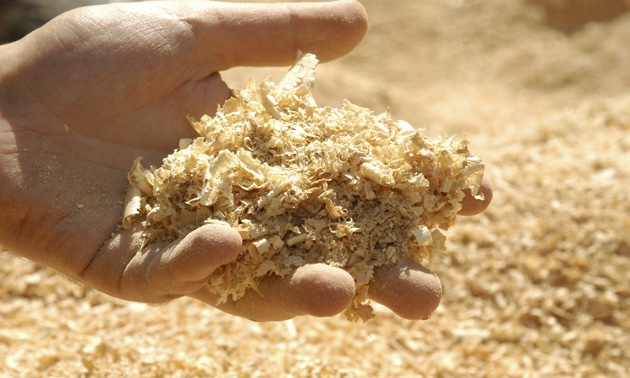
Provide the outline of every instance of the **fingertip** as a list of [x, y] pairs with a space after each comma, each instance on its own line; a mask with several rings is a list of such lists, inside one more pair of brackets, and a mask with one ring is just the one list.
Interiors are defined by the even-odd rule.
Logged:
[[324, 62], [335, 59], [348, 53], [358, 45], [364, 37], [368, 29], [368, 17], [367, 12], [363, 5], [358, 1], [352, 0], [343, 0], [332, 3], [337, 7], [336, 11], [339, 15], [338, 27], [337, 32], [338, 36], [335, 40], [337, 44], [333, 50], [328, 44], [324, 44], [321, 50], [313, 51], [323, 63]]
[[211, 260], [205, 262], [209, 265], [220, 266], [232, 261], [240, 253], [242, 245], [242, 239], [239, 233], [235, 230], [227, 226], [214, 224], [209, 224], [200, 227], [188, 234], [180, 243], [180, 248], [188, 250], [193, 253], [202, 253], [210, 256]]
[[239, 233], [227, 226], [213, 224], [200, 227], [192, 231], [180, 240], [172, 243], [170, 253], [168, 248], [163, 252], [156, 251], [148, 271], [149, 285], [154, 293], [172, 297], [187, 294], [197, 290], [204, 285], [208, 278], [217, 268], [230, 262], [236, 258], [241, 250], [242, 240]]
[[294, 299], [296, 307], [300, 308], [299, 312], [303, 314], [319, 317], [326, 317], [335, 315], [343, 311], [350, 305], [355, 293], [355, 287], [354, 280], [350, 274], [343, 270], [323, 264], [313, 264], [298, 268], [291, 278], [290, 285], [294, 290]]
[[369, 295], [373, 300], [384, 305], [389, 308], [400, 317], [411, 320], [428, 319], [433, 311], [438, 307], [441, 300], [442, 290], [441, 282], [437, 276], [421, 265], [411, 261], [407, 261], [397, 265], [377, 269], [374, 280], [370, 286]]
[[475, 198], [470, 189], [464, 189], [465, 196], [462, 202], [462, 207], [458, 213], [460, 215], [467, 216], [471, 216], [479, 214], [485, 210], [491, 203], [493, 196], [493, 187], [491, 181], [488, 176], [484, 176], [481, 183], [479, 191], [483, 196], [483, 198]]

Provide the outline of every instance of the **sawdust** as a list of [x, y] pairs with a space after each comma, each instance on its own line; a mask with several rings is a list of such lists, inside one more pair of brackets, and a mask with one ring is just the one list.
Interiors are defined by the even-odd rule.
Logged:
[[[440, 276], [444, 289], [442, 302], [430, 320], [414, 322], [400, 319], [376, 305], [376, 319], [361, 325], [338, 319], [298, 318], [287, 322], [259, 324], [226, 315], [187, 298], [159, 307], [124, 302], [81, 288], [42, 268], [5, 252], [0, 253], [0, 376], [69, 376], [364, 377], [466, 376], [485, 377], [621, 377], [630, 375], [630, 289], [626, 275], [630, 268], [630, 167], [630, 95], [630, 17], [625, 13], [605, 22], [588, 24], [568, 35], [548, 24], [543, 9], [529, 2], [429, 1], [424, 2], [364, 1], [373, 24], [363, 44], [347, 58], [320, 66], [314, 97], [337, 107], [342, 98], [382, 112], [390, 105], [393, 116], [426, 128], [427, 134], [466, 134], [493, 180], [495, 195], [491, 207], [479, 217], [462, 218], [447, 232], [449, 250], [435, 257], [431, 269]], [[235, 87], [243, 87], [253, 69], [224, 74]]]
[[318, 107], [311, 93], [318, 61], [313, 54], [303, 54], [278, 85], [268, 79], [257, 85], [252, 79], [245, 90], [233, 90], [234, 94], [213, 116], [189, 121], [201, 137], [180, 142], [180, 148], [165, 158], [160, 167], [143, 168], [138, 157], [128, 175], [130, 184], [122, 224], [130, 229], [134, 222], [141, 223], [146, 245], [158, 241], [171, 242], [206, 223], [223, 223], [239, 231], [244, 241], [239, 257], [212, 273], [207, 288], [217, 295], [220, 304], [240, 298], [270, 275], [284, 276], [306, 264], [323, 263], [347, 270], [355, 280], [355, 298], [344, 313], [349, 320], [369, 320], [374, 316], [367, 293], [376, 268], [392, 265], [402, 260], [411, 260], [427, 265], [434, 254], [442, 253], [446, 247], [443, 232], [452, 226], [462, 205], [465, 189], [477, 195], [483, 175], [483, 161], [469, 153], [466, 141], [430, 139], [405, 121], [394, 121], [389, 113], [376, 115], [370, 110], [345, 101], [341, 108]]

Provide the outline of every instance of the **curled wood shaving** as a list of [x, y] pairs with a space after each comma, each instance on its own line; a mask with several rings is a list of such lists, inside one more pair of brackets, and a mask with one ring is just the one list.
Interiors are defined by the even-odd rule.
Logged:
[[368, 297], [368, 289], [375, 268], [409, 258], [426, 265], [433, 254], [444, 250], [445, 237], [440, 230], [446, 230], [453, 224], [467, 187], [477, 194], [483, 174], [483, 162], [469, 153], [466, 141], [457, 142], [453, 138], [430, 140], [405, 121], [393, 121], [389, 113], [376, 115], [370, 110], [345, 101], [341, 108], [318, 107], [310, 91], [317, 63], [315, 56], [305, 53], [278, 86], [269, 79], [257, 85], [252, 79], [245, 90], [236, 90], [214, 117], [204, 116], [200, 120], [188, 119], [200, 137], [181, 141], [179, 150], [165, 158], [161, 167], [143, 168], [138, 158], [129, 174], [130, 188], [123, 224], [127, 229], [135, 222], [141, 222], [147, 243], [173, 240], [208, 222], [222, 222], [239, 231], [244, 240], [241, 254], [235, 261], [218, 269], [208, 281], [208, 286], [220, 296], [220, 302], [237, 299], [268, 275], [286, 275], [299, 266], [311, 263], [324, 263], [347, 270], [356, 280], [356, 297], [345, 313], [349, 320], [368, 319], [373, 316]]

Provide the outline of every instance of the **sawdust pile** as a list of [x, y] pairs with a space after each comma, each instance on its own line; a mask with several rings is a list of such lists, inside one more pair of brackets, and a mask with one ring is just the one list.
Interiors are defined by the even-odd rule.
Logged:
[[223, 223], [239, 231], [244, 241], [241, 253], [234, 261], [215, 270], [207, 287], [219, 297], [219, 304], [229, 300], [237, 300], [269, 274], [283, 276], [306, 263], [322, 263], [345, 269], [356, 281], [356, 296], [344, 314], [351, 320], [367, 320], [373, 317], [367, 291], [375, 268], [394, 264], [404, 258], [428, 265], [431, 255], [445, 251], [445, 237], [441, 231], [453, 225], [464, 196], [464, 188], [477, 194], [483, 175], [483, 162], [469, 153], [466, 141], [457, 142], [451, 138], [431, 140], [405, 121], [393, 121], [389, 113], [374, 115], [372, 111], [345, 101], [341, 108], [318, 107], [311, 93], [318, 61], [313, 54], [304, 54], [277, 86], [270, 78], [259, 85], [251, 80], [246, 90], [238, 90], [213, 117], [205, 116], [198, 122], [191, 118], [191, 124], [201, 137], [183, 141], [180, 149], [165, 158], [161, 167], [142, 168], [138, 159], [129, 174], [130, 188], [122, 225], [129, 229], [136, 220], [142, 223], [146, 245], [156, 241], [172, 241], [206, 223]]
[[[424, 127], [428, 135], [465, 135], [481, 158], [494, 185], [493, 205], [480, 216], [460, 219], [446, 234], [449, 240], [447, 252], [435, 255], [431, 269], [440, 277], [444, 289], [442, 302], [429, 321], [404, 321], [375, 304], [376, 318], [360, 325], [337, 318], [317, 319], [306, 317], [278, 323], [255, 323], [227, 315], [187, 298], [158, 307], [125, 302], [73, 285], [55, 274], [6, 252], [0, 253], [0, 375], [19, 376], [326, 377], [630, 377], [630, 287], [627, 276], [630, 271], [630, 107], [630, 16], [624, 12], [604, 22], [586, 24], [569, 34], [550, 26], [543, 8], [530, 1], [365, 1], [372, 25], [363, 44], [347, 58], [320, 66], [314, 95], [321, 104], [338, 105], [343, 98], [380, 112], [390, 108], [393, 116]], [[253, 70], [243, 69], [222, 76], [235, 87], [244, 88]]]

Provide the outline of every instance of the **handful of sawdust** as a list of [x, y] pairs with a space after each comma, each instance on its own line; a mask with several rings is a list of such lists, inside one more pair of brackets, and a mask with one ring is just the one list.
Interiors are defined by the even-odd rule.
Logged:
[[471, 156], [466, 143], [448, 139], [429, 140], [405, 121], [393, 121], [388, 113], [379, 115], [346, 101], [341, 108], [318, 107], [311, 93], [317, 61], [313, 55], [305, 53], [278, 85], [268, 80], [256, 85], [251, 79], [246, 90], [236, 91], [214, 117], [204, 116], [200, 121], [188, 120], [201, 137], [180, 141], [180, 149], [165, 158], [162, 167], [145, 169], [137, 158], [129, 174], [130, 185], [123, 221], [125, 229], [139, 221], [143, 227], [147, 244], [156, 241], [171, 241], [207, 223], [223, 222], [239, 231], [243, 239], [242, 251], [236, 260], [216, 270], [208, 282], [209, 288], [220, 295], [220, 303], [238, 299], [268, 275], [285, 275], [297, 267], [311, 263], [324, 263], [347, 270], [356, 280], [356, 294], [352, 304], [345, 312], [347, 319], [366, 320], [373, 317], [367, 291], [375, 269], [407, 258], [426, 264], [431, 256], [444, 250], [445, 236], [440, 232], [453, 224], [467, 188], [477, 194], [483, 174], [483, 164], [479, 158]]

